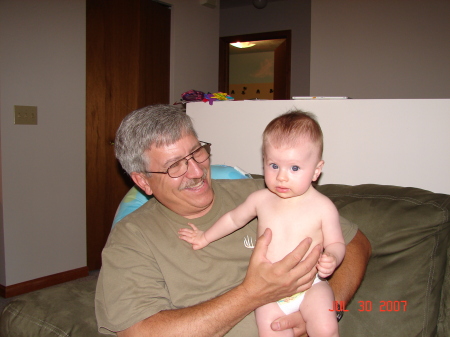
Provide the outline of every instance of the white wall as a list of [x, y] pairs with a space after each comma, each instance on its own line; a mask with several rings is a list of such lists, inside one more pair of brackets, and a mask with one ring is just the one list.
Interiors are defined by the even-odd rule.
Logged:
[[273, 77], [274, 59], [275, 54], [272, 50], [268, 52], [249, 53], [239, 54], [233, 54], [229, 55], [229, 84], [256, 83], [273, 83], [274, 79]]
[[[0, 0], [0, 134], [1, 210], [3, 214], [0, 218], [0, 285], [8, 286], [45, 276], [86, 266], [85, 137], [85, 63], [86, 7], [85, 0]], [[201, 6], [197, 0], [166, 0], [172, 5], [170, 101], [179, 101], [182, 92], [192, 89], [216, 92], [218, 83], [218, 54], [219, 10]], [[38, 126], [13, 125], [13, 105], [33, 105], [38, 107]]]
[[337, 183], [353, 185], [371, 183], [415, 187], [442, 193], [450, 194], [450, 181], [447, 176], [450, 171], [450, 134], [448, 130], [450, 123], [450, 99], [402, 100], [350, 100], [270, 101], [236, 101], [214, 102], [213, 106], [203, 103], [188, 103], [186, 112], [192, 117], [200, 139], [212, 143], [212, 163], [238, 166], [248, 172], [262, 174], [261, 135], [267, 124], [278, 115], [294, 108], [299, 108], [316, 114], [324, 134], [324, 155], [325, 165], [319, 184]]
[[348, 96], [354, 98], [450, 98], [450, 69], [449, 65], [450, 55], [450, 0], [433, 0], [429, 1], [415, 0], [340, 0], [312, 0], [311, 41], [311, 95], [338, 96]]
[[172, 4], [171, 58], [171, 82], [170, 101], [173, 103], [180, 100], [182, 93], [192, 89], [199, 90], [205, 92], [217, 92], [218, 88], [219, 28], [219, 0], [215, 9], [199, 5], [199, 0], [164, 0], [164, 2]]
[[[0, 5], [0, 94], [1, 154], [3, 229], [3, 248], [4, 262], [1, 267], [0, 283], [6, 286], [41, 277], [86, 266], [85, 187], [85, 0], [62, 1], [58, 0], [35, 1], [31, 0], [1, 0]], [[29, 105], [38, 107], [38, 125], [14, 125], [14, 105]]]

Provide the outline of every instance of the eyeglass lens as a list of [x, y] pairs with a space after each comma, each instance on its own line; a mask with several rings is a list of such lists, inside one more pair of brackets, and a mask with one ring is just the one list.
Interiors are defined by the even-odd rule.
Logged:
[[202, 163], [207, 160], [210, 156], [210, 144], [205, 144], [193, 152], [189, 155], [187, 157], [191, 156], [191, 158], [184, 158], [178, 161], [173, 164], [168, 168], [167, 172], [172, 178], [176, 178], [182, 175], [187, 171], [188, 167], [188, 160], [192, 158], [198, 163]]

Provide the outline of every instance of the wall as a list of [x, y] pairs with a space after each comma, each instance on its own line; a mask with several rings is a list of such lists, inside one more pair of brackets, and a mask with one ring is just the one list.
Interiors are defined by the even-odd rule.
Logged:
[[450, 1], [446, 0], [423, 1], [419, 0], [357, 0], [344, 0], [340, 1], [328, 0], [312, 0], [311, 41], [311, 95], [348, 96], [354, 98], [450, 98], [450, 22], [449, 18], [450, 8]]
[[179, 101], [182, 93], [192, 89], [199, 90], [205, 92], [217, 92], [218, 88], [219, 28], [219, 5], [215, 9], [199, 5], [199, 0], [164, 0], [164, 2], [172, 4], [171, 59], [171, 92], [170, 96], [171, 102]]
[[226, 36], [278, 30], [292, 29], [292, 57], [291, 96], [346, 96], [357, 98], [450, 98], [450, 68], [447, 63], [450, 58], [450, 21], [447, 16], [450, 11], [450, 1], [446, 0], [423, 1], [419, 0], [340, 0], [287, 0], [269, 3], [265, 9], [259, 10], [249, 6], [232, 8], [221, 11], [220, 36]]
[[264, 83], [273, 82], [274, 52], [258, 52], [256, 53], [234, 54], [229, 55], [229, 63], [230, 67], [229, 80], [229, 84], [250, 83]]
[[239, 54], [230, 54], [229, 59], [229, 87], [228, 94], [232, 96], [235, 100], [254, 99], [273, 99], [274, 79], [274, 51], [270, 52], [254, 52]]
[[220, 10], [220, 37], [228, 36], [286, 30], [292, 30], [291, 63], [291, 68], [292, 72], [291, 81], [291, 96], [298, 95], [308, 96], [310, 91], [310, 37], [311, 39], [310, 29], [311, 7], [310, 0], [287, 0], [283, 1], [269, 2], [266, 8], [260, 10], [251, 5]]
[[[86, 266], [85, 139], [85, 50], [86, 19], [85, 0], [62, 1], [58, 0], [0, 0], [0, 7], [0, 134], [1, 210], [4, 214], [0, 218], [0, 285], [7, 286]], [[166, 0], [172, 4], [171, 55], [171, 101], [179, 100], [181, 93], [193, 88], [205, 91], [217, 91], [218, 81], [218, 56], [219, 10], [200, 6], [198, 0]], [[38, 126], [13, 125], [13, 105], [34, 105], [38, 107]]]
[[[213, 143], [212, 163], [237, 166], [250, 173], [262, 173], [261, 143], [263, 130], [272, 119], [284, 112], [296, 108], [311, 112], [316, 115], [324, 133], [324, 149], [323, 158], [325, 162], [320, 184], [336, 183], [353, 185], [370, 183], [417, 187], [435, 192], [450, 194], [450, 181], [447, 176], [450, 171], [450, 136], [448, 129], [450, 122], [450, 99], [368, 100], [349, 99], [345, 100], [312, 100], [236, 101], [214, 102], [213, 106], [203, 103], [188, 103], [186, 112], [192, 117], [200, 139]], [[211, 125], [221, 125], [212, 129]]]
[[[1, 172], [2, 182], [3, 259], [0, 283], [6, 286], [49, 275], [86, 266], [85, 187], [85, 2], [81, 0], [62, 1], [56, 0], [37, 1], [31, 0], [1, 0], [0, 5], [0, 48], [1, 52], [0, 73]], [[38, 107], [38, 125], [14, 125], [14, 105], [30, 105]]]

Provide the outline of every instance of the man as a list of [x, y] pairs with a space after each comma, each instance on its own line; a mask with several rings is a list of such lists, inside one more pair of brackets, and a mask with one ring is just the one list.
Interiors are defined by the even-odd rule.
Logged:
[[[281, 261], [272, 264], [265, 256], [271, 240], [271, 231], [267, 230], [257, 241], [253, 252], [243, 244], [244, 237], [256, 238], [256, 219], [246, 226], [200, 251], [193, 251], [190, 245], [178, 239], [177, 230], [189, 222], [205, 230], [223, 214], [243, 202], [250, 193], [265, 186], [263, 180], [212, 181], [210, 177], [210, 144], [199, 141], [188, 116], [174, 106], [156, 105], [137, 110], [126, 117], [119, 128], [115, 139], [116, 155], [122, 166], [142, 190], [155, 198], [119, 222], [111, 233], [102, 255], [103, 263], [96, 291], [96, 312], [100, 332], [117, 332], [118, 336], [248, 336], [258, 336], [253, 312], [256, 308], [309, 288], [317, 271], [315, 267], [322, 247], [316, 247], [306, 256], [311, 240], [306, 239]], [[338, 301], [349, 301], [361, 282], [370, 252], [370, 245], [365, 237], [351, 224], [345, 221], [342, 225], [347, 244], [347, 256], [330, 281]], [[297, 337], [304, 333], [304, 324], [299, 312], [276, 320], [271, 326], [275, 331], [293, 327]]]

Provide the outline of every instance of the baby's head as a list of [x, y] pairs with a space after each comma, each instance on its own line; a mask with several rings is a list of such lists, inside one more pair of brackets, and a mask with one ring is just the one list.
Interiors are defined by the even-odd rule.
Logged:
[[322, 171], [322, 168], [324, 163], [322, 159], [323, 139], [321, 128], [315, 119], [311, 114], [296, 110], [286, 113], [276, 118], [269, 123], [263, 134], [264, 176], [267, 188], [275, 194], [284, 199], [303, 195], [310, 190], [313, 181], [317, 181]]
[[318, 160], [322, 160], [323, 146], [323, 134], [320, 126], [316, 120], [314, 115], [300, 110], [293, 110], [279, 116], [272, 120], [265, 129], [263, 135], [263, 155], [265, 153], [267, 146], [271, 146], [275, 148], [286, 147], [294, 147], [302, 142], [311, 142], [317, 150]]

